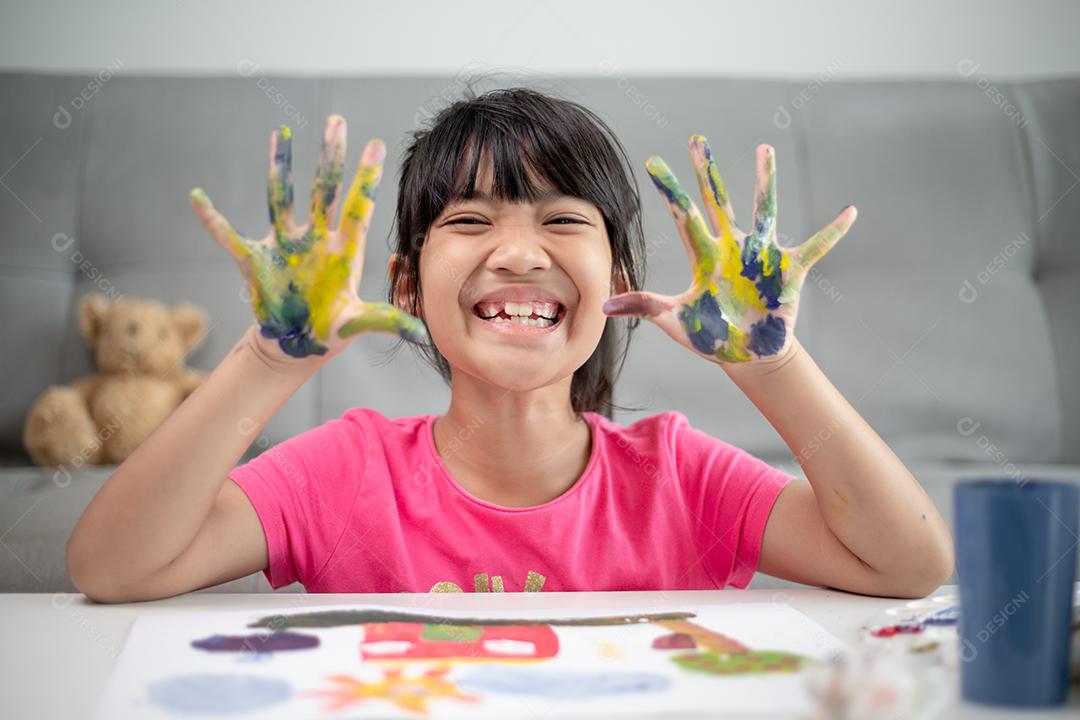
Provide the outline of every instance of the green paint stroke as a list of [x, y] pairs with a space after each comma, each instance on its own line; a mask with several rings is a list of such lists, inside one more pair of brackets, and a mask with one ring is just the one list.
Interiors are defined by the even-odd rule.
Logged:
[[743, 653], [720, 653], [712, 651], [708, 652], [682, 654], [672, 657], [673, 661], [682, 668], [690, 671], [716, 675], [734, 675], [784, 673], [798, 672], [809, 658], [787, 652], [766, 650]]

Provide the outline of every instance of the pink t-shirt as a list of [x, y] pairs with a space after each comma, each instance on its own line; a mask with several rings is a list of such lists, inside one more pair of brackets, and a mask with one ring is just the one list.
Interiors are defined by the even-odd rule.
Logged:
[[545, 504], [523, 508], [507, 508], [473, 497], [450, 476], [433, 442], [434, 414], [389, 419], [373, 409], [359, 407], [273, 447], [229, 473], [251, 500], [265, 531], [269, 561], [264, 573], [274, 590], [298, 580], [308, 592], [349, 593], [456, 591], [580, 591], [745, 588], [757, 567], [764, 528], [775, 499], [791, 477], [746, 452], [690, 426], [682, 412], [668, 411], [622, 426], [597, 413], [582, 412], [592, 431], [591, 455], [583, 474], [569, 490]]

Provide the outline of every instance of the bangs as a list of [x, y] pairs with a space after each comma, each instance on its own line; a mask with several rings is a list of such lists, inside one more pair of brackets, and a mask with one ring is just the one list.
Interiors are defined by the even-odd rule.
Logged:
[[[599, 204], [599, 198], [588, 197], [581, 181], [583, 167], [573, 167], [572, 153], [559, 145], [556, 138], [545, 137], [537, 145], [523, 127], [499, 127], [484, 123], [456, 145], [460, 150], [450, 167], [442, 168], [434, 179], [435, 190], [450, 203], [457, 201], [493, 199], [513, 203], [535, 203], [554, 194], [568, 195]], [[478, 187], [482, 164], [487, 164], [490, 187]]]
[[[612, 197], [613, 189], [625, 185], [620, 159], [600, 128], [578, 109], [563, 111], [553, 118], [551, 105], [538, 103], [533, 108], [528, 95], [515, 98], [515, 104], [464, 105], [447, 113], [439, 124], [419, 137], [412, 160], [417, 167], [413, 176], [423, 184], [414, 188], [412, 209], [420, 225], [427, 226], [452, 202], [479, 199], [534, 203], [557, 193], [590, 202], [599, 209], [609, 227], [624, 223], [619, 200]], [[483, 162], [489, 166], [490, 187], [478, 186]], [[620, 177], [611, 177], [613, 168]]]

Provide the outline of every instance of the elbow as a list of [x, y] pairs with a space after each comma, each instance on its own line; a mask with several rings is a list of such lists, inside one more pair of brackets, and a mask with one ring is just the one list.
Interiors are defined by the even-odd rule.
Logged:
[[940, 532], [937, 538], [926, 551], [922, 565], [925, 576], [921, 588], [924, 597], [932, 593], [951, 578], [954, 572], [955, 564], [955, 547], [951, 532], [942, 522]]
[[120, 593], [116, 592], [117, 584], [109, 582], [106, 573], [92, 562], [92, 556], [75, 541], [74, 532], [66, 545], [65, 561], [68, 577], [78, 592], [82, 593], [86, 598], [96, 603], [107, 604], [128, 602], [129, 598]]
[[954, 548], [950, 537], [943, 541], [936, 542], [932, 546], [913, 551], [914, 564], [909, 566], [902, 572], [894, 573], [884, 581], [888, 591], [882, 595], [908, 599], [923, 598], [933, 593], [949, 580], [953, 574], [955, 562]]
[[94, 602], [106, 602], [105, 598], [99, 593], [94, 580], [96, 574], [85, 558], [85, 553], [75, 541], [74, 532], [67, 542], [65, 554], [65, 563], [68, 576], [71, 583], [75, 586], [76, 590]]
[[896, 596], [907, 599], [917, 599], [929, 596], [941, 587], [949, 578], [952, 574], [952, 566], [943, 564], [929, 565], [921, 572], [898, 585]]

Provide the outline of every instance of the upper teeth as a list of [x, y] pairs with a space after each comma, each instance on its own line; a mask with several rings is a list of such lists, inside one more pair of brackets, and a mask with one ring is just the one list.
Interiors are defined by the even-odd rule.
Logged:
[[554, 320], [559, 305], [555, 303], [526, 302], [520, 303], [507, 301], [505, 302], [482, 302], [477, 305], [479, 313], [482, 317], [488, 318], [498, 315], [501, 311], [510, 316], [528, 317], [533, 314]]

